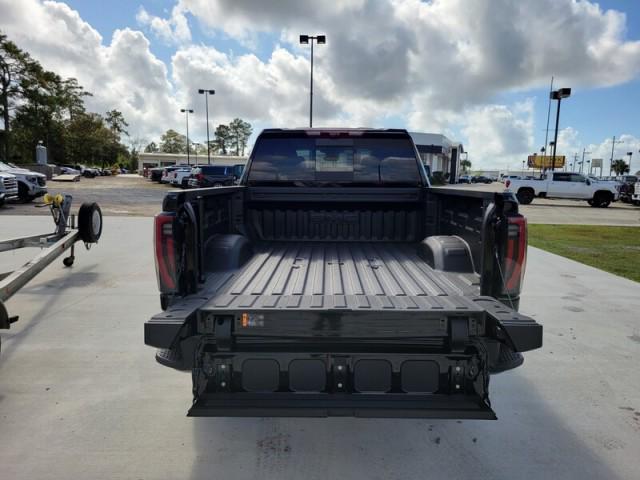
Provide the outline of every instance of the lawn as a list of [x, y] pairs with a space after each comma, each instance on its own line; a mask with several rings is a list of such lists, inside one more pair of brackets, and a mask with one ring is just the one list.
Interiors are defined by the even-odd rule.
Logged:
[[583, 225], [553, 225], [533, 224], [528, 227], [530, 245], [583, 263], [635, 281], [640, 282], [640, 227], [597, 226]]

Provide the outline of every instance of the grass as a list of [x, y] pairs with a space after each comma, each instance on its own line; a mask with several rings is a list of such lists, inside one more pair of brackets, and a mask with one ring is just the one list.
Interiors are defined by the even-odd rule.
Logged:
[[640, 227], [597, 226], [583, 225], [554, 225], [532, 224], [528, 226], [530, 245], [571, 259], [635, 281], [640, 283]]

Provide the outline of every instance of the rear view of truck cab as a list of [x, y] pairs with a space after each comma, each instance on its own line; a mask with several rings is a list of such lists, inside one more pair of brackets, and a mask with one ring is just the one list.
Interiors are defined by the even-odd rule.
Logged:
[[145, 344], [158, 348], [156, 358], [162, 365], [192, 372], [194, 401], [189, 416], [361, 416], [374, 417], [495, 418], [489, 399], [489, 375], [522, 365], [522, 352], [542, 346], [542, 326], [517, 311], [526, 263], [526, 223], [514, 195], [431, 187], [412, 140], [405, 130], [339, 129], [271, 130], [260, 133], [239, 185], [168, 193], [155, 223], [156, 267], [163, 311], [145, 322]]

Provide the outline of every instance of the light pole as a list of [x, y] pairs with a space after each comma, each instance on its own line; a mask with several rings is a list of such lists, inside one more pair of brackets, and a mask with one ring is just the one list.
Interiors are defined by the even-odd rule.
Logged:
[[611, 177], [612, 170], [612, 166], [614, 153], [615, 145], [618, 144], [622, 144], [625, 142], [620, 140], [616, 141], [616, 137], [614, 136], [613, 136], [612, 141], [612, 147], [610, 161], [610, 175]]
[[318, 45], [326, 43], [326, 35], [309, 36], [311, 35], [300, 35], [299, 38], [300, 44], [311, 44], [311, 58], [310, 93], [310, 105], [309, 120], [310, 128], [312, 128], [312, 122], [313, 100], [313, 44], [315, 40]]
[[633, 153], [632, 151], [628, 152], [627, 151], [627, 155], [629, 156], [629, 172], [630, 176], [632, 174], [631, 169], [631, 161]]
[[582, 172], [582, 167], [584, 163], [584, 160], [585, 154], [590, 154], [593, 152], [587, 152], [585, 147], [584, 149], [583, 147], [582, 159], [580, 171], [581, 174]]
[[206, 115], [206, 120], [207, 142], [207, 152], [208, 164], [210, 164], [210, 144], [209, 129], [208, 106], [208, 95], [215, 95], [215, 90], [209, 89], [211, 90], [205, 89], [199, 89], [197, 93], [205, 95]]
[[185, 113], [186, 117], [186, 135], [187, 151], [187, 155], [188, 165], [190, 165], [190, 152], [189, 131], [189, 113], [195, 112], [191, 109], [186, 108], [179, 110], [183, 113]]
[[552, 172], [555, 168], [555, 163], [557, 142], [559, 123], [561, 100], [564, 98], [568, 98], [571, 94], [571, 88], [562, 88], [551, 92], [550, 98], [558, 101], [557, 107], [556, 122], [554, 138], [553, 154], [552, 159]]

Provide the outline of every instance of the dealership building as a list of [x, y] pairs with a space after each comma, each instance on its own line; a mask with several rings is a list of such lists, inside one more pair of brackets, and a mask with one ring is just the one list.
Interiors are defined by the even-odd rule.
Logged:
[[425, 166], [429, 167], [432, 177], [436, 172], [440, 172], [448, 181], [448, 183], [455, 183], [460, 174], [460, 155], [465, 152], [462, 144], [452, 140], [441, 134], [413, 132], [409, 132], [417, 148], [421, 158]]
[[[186, 154], [152, 153], [143, 152], [138, 155], [138, 172], [142, 173], [147, 168], [163, 167], [167, 166], [187, 164], [194, 165], [208, 164], [208, 159], [206, 154], [195, 155], [191, 154], [188, 158]], [[246, 164], [248, 157], [244, 156], [220, 155], [211, 155], [211, 164], [220, 165], [227, 165]]]

